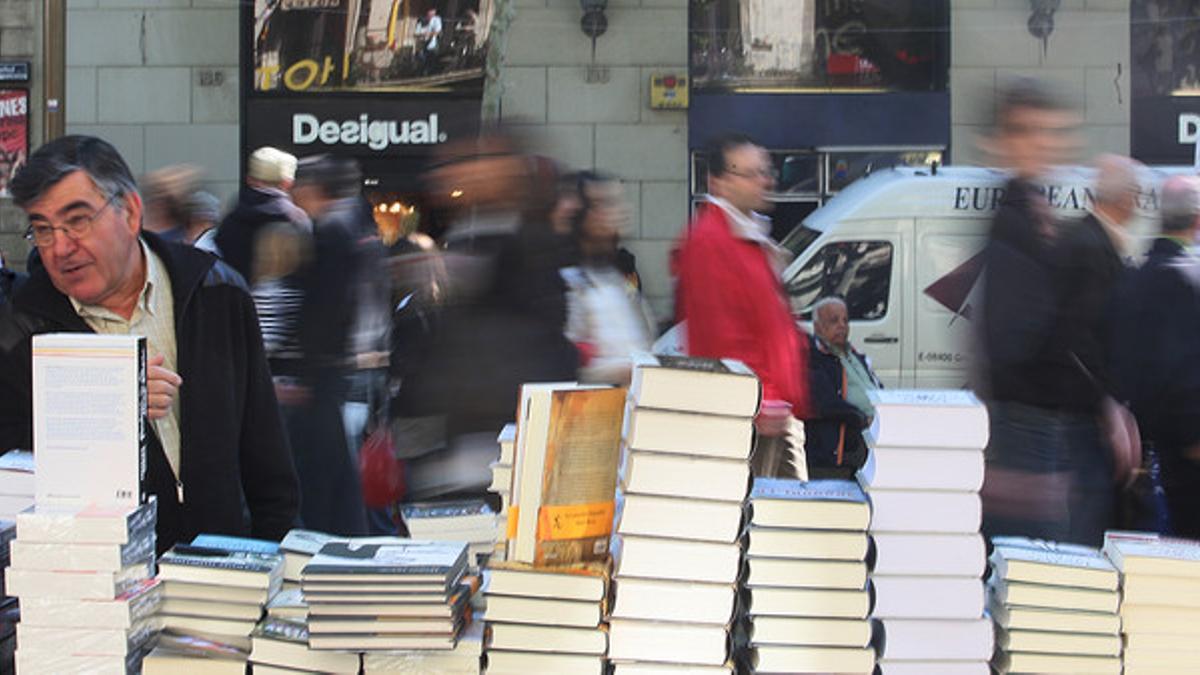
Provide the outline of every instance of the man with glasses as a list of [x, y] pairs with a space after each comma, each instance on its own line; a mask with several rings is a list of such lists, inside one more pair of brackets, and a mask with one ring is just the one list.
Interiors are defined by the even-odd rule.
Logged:
[[800, 463], [802, 439], [790, 438], [791, 458], [784, 439], [800, 427], [794, 420], [808, 416], [810, 395], [807, 389], [807, 340], [801, 340], [779, 277], [783, 261], [779, 247], [769, 238], [770, 221], [759, 213], [770, 208], [768, 193], [774, 188], [774, 168], [766, 151], [744, 135], [726, 135], [712, 141], [708, 149], [709, 196], [685, 234], [676, 258], [678, 279], [677, 310], [685, 321], [687, 353], [694, 356], [739, 359], [754, 371], [763, 384], [763, 406], [756, 423], [762, 439], [752, 461], [755, 475], [770, 476], [808, 475]]
[[148, 378], [151, 427], [145, 489], [158, 497], [158, 545], [160, 550], [204, 532], [280, 539], [295, 522], [298, 504], [297, 483], [264, 355], [253, 303], [240, 276], [207, 252], [167, 242], [141, 229], [143, 203], [127, 165], [111, 145], [95, 137], [69, 136], [50, 142], [34, 153], [10, 184], [14, 201], [29, 217], [27, 236], [38, 249], [31, 261], [29, 278], [0, 312], [0, 447], [32, 447], [31, 337], [47, 332], [85, 332], [145, 335], [151, 357]]

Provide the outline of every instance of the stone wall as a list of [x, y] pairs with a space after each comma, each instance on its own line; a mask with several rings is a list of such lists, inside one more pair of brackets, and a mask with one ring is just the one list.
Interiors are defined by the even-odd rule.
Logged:
[[988, 161], [976, 142], [994, 123], [994, 99], [996, 90], [1007, 78], [1032, 76], [1048, 80], [1082, 113], [1082, 133], [1085, 144], [1080, 162], [1102, 152], [1128, 153], [1130, 128], [1130, 0], [1063, 0], [1054, 17], [1056, 26], [1045, 44], [1029, 33], [1030, 4], [1028, 0], [951, 0], [951, 29], [952, 161], [956, 164], [980, 164]]
[[510, 30], [502, 75], [501, 117], [507, 122], [518, 122], [535, 132], [539, 151], [574, 169], [594, 169], [621, 177], [632, 209], [632, 221], [626, 245], [636, 254], [647, 297], [661, 320], [670, 317], [672, 286], [667, 259], [672, 242], [688, 218], [687, 111], [653, 111], [649, 106], [650, 75], [659, 72], [687, 73], [687, 0], [610, 0], [607, 12], [609, 30], [597, 40], [593, 78], [588, 77], [592, 62], [591, 41], [580, 29], [581, 10], [578, 0], [516, 0], [516, 17]]

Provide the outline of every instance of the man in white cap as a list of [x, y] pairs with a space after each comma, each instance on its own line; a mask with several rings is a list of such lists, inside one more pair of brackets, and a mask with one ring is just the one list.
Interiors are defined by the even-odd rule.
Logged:
[[308, 217], [293, 203], [289, 193], [295, 175], [297, 160], [292, 154], [268, 146], [254, 150], [248, 161], [245, 186], [241, 189], [236, 206], [222, 221], [214, 240], [225, 261], [251, 283], [255, 237], [264, 226], [274, 223], [290, 223], [306, 230], [310, 228]]
[[1200, 224], [1200, 177], [1178, 176], [1167, 179], [1160, 192], [1161, 233], [1152, 244], [1144, 264], [1132, 276], [1127, 289], [1120, 295], [1115, 319], [1114, 374], [1119, 398], [1128, 402], [1136, 417], [1145, 446], [1154, 448], [1160, 460], [1173, 533], [1190, 538], [1200, 537], [1200, 260], [1193, 253]]

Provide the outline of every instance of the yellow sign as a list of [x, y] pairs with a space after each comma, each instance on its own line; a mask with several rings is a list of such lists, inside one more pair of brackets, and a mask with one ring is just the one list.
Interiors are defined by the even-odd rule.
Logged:
[[655, 74], [651, 76], [650, 105], [651, 109], [687, 109], [689, 104], [688, 78], [684, 75], [666, 74]]

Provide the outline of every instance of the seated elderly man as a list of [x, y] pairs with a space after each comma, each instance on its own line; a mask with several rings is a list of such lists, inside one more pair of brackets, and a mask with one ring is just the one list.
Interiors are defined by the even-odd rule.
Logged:
[[807, 461], [811, 478], [850, 477], [865, 461], [867, 449], [861, 434], [874, 417], [874, 410], [867, 392], [883, 387], [872, 371], [867, 358], [850, 345], [847, 305], [841, 298], [829, 297], [819, 301], [813, 306], [814, 334], [810, 336], [810, 370], [809, 383], [815, 416], [805, 421]]

